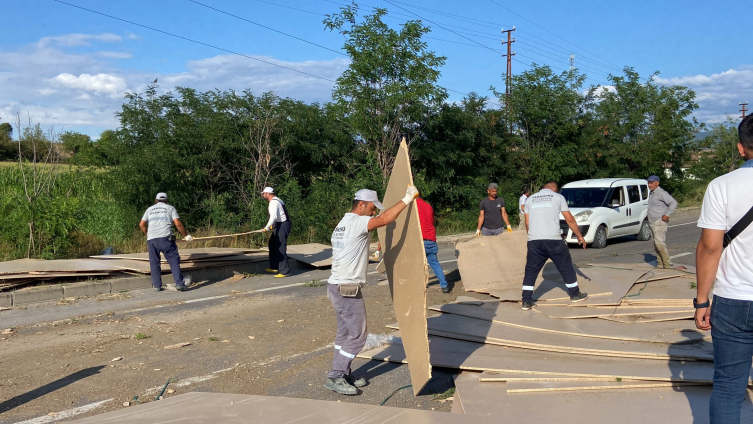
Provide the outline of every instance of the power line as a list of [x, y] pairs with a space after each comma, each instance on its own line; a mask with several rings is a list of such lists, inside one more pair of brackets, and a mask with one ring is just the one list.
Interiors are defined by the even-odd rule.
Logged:
[[194, 43], [243, 57], [267, 64], [316, 78], [335, 83], [337, 82], [328, 78], [316, 75], [303, 71], [277, 64], [227, 49], [199, 41], [148, 26], [100, 12], [80, 6], [65, 2], [61, 0], [53, 0], [53, 1], [75, 8], [123, 22], [177, 38]]
[[298, 37], [275, 29], [244, 18], [239, 16], [216, 8], [205, 4], [195, 0], [186, 0], [201, 6], [238, 19], [266, 29], [289, 37], [296, 39], [305, 43], [313, 45], [344, 56], [347, 56], [347, 54], [313, 42]]
[[494, 0], [490, 0], [491, 2], [504, 9], [510, 12], [534, 25], [572, 45], [595, 57], [599, 58], [607, 63], [611, 63], [612, 65], [617, 66], [617, 65], [607, 60], [602, 58], [595, 54], [590, 52], [583, 48], [569, 41], [549, 30], [543, 27], [528, 19], [506, 7], [500, 4]]

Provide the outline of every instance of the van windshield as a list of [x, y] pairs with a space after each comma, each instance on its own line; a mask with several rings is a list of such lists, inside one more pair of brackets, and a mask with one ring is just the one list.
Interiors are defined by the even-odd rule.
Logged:
[[600, 188], [590, 187], [588, 188], [565, 188], [561, 189], [560, 194], [564, 196], [567, 201], [568, 207], [585, 208], [595, 208], [603, 205], [606, 196], [610, 189], [607, 187]]

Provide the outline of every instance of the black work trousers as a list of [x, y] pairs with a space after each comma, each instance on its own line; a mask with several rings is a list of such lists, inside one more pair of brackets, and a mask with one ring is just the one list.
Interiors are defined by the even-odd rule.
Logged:
[[273, 232], [268, 243], [270, 268], [278, 270], [280, 274], [286, 275], [290, 273], [289, 262], [287, 254], [287, 242], [291, 229], [291, 223], [289, 219], [288, 221], [275, 223]]
[[541, 270], [544, 266], [547, 260], [551, 259], [562, 276], [569, 295], [574, 296], [580, 293], [576, 275], [567, 243], [563, 240], [535, 240], [527, 242], [527, 254], [522, 296], [522, 301], [531, 301], [536, 280]]

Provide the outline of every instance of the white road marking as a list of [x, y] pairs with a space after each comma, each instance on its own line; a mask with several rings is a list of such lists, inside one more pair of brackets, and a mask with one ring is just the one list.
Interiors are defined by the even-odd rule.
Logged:
[[86, 413], [103, 405], [113, 400], [113, 398], [101, 401], [75, 408], [60, 412], [53, 415], [47, 415], [28, 420], [18, 423], [19, 424], [40, 424], [51, 423], [57, 421], [64, 420]]
[[684, 253], [678, 254], [671, 256], [670, 255], [670, 259], [678, 258], [681, 257], [694, 254], [692, 253], [694, 252], [686, 252]]
[[202, 298], [189, 300], [182, 302], [186, 304], [201, 302], [211, 300], [225, 298], [230, 297], [230, 295], [219, 295], [217, 296], [208, 297]]
[[302, 283], [297, 283], [285, 285], [266, 288], [248, 291], [246, 294], [250, 294], [255, 293], [270, 291], [287, 288], [299, 286], [302, 286], [310, 282], [300, 282]]
[[679, 226], [683, 226], [688, 225], [697, 224], [697, 222], [691, 222], [689, 223], [678, 224], [672, 225], [670, 225], [666, 228], [670, 228]]

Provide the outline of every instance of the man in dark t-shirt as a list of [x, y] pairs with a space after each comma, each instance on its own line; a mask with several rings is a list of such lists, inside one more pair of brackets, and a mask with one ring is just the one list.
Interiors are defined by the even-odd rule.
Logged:
[[488, 197], [484, 198], [480, 203], [480, 211], [476, 235], [492, 236], [501, 234], [504, 230], [504, 222], [508, 232], [512, 232], [505, 206], [505, 202], [503, 198], [497, 197], [498, 185], [495, 183], [490, 183], [487, 189]]

